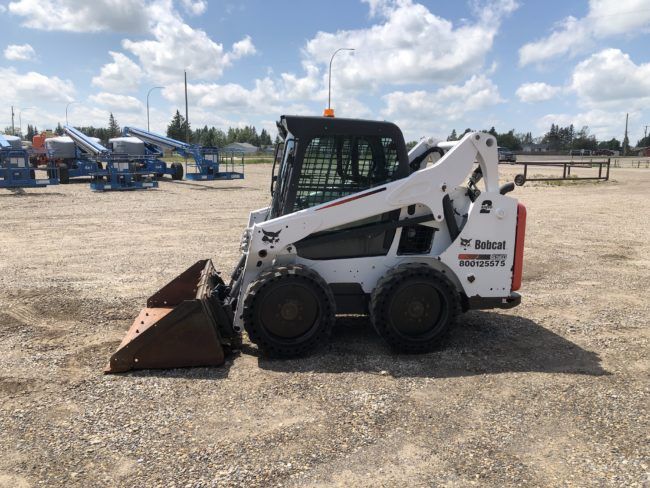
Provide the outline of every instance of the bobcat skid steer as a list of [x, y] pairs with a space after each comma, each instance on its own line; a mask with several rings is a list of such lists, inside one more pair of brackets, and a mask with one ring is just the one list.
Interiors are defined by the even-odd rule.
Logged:
[[222, 365], [227, 350], [239, 347], [243, 330], [264, 354], [275, 357], [296, 357], [326, 342], [338, 314], [368, 314], [377, 333], [395, 350], [408, 353], [426, 352], [434, 348], [461, 312], [471, 309], [510, 308], [520, 304], [519, 288], [521, 282], [526, 212], [524, 206], [505, 194], [515, 189], [512, 182], [499, 187], [497, 141], [490, 134], [474, 132], [453, 143], [423, 140], [407, 154], [402, 133], [396, 125], [386, 122], [320, 117], [283, 116], [277, 126], [284, 141], [276, 150], [269, 207], [252, 211], [241, 241], [242, 256], [228, 283], [223, 281], [209, 260], [199, 261], [148, 299], [147, 306], [139, 315], [105, 371], [112, 373], [135, 369]]

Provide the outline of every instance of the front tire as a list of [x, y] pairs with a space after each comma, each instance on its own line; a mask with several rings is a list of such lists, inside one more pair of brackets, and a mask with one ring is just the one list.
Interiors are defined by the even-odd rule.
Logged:
[[377, 332], [395, 351], [403, 353], [426, 353], [437, 347], [460, 313], [460, 297], [456, 288], [443, 273], [425, 264], [413, 263], [396, 267], [389, 271], [378, 283], [371, 296], [370, 309], [370, 316], [373, 326]]
[[184, 169], [182, 164], [180, 163], [172, 163], [171, 168], [174, 170], [172, 174], [172, 180], [182, 180], [184, 175]]
[[249, 287], [244, 301], [243, 312], [243, 322], [249, 337], [266, 355], [273, 357], [298, 357], [327, 342], [335, 321], [335, 301], [327, 283], [315, 272], [299, 265], [274, 268], [263, 273]]

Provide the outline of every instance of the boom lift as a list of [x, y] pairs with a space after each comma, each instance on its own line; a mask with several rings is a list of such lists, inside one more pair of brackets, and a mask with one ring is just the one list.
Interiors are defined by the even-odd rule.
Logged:
[[158, 186], [150, 171], [144, 170], [136, 163], [129, 160], [128, 155], [112, 153], [105, 147], [73, 127], [64, 126], [64, 131], [89, 157], [96, 167], [95, 171], [88, 173], [92, 178], [90, 186], [93, 191], [118, 190], [129, 190], [154, 188]]
[[[164, 150], [170, 150], [186, 158], [191, 157], [193, 162], [188, 161], [187, 166], [186, 178], [190, 180], [227, 180], [244, 178], [243, 155], [241, 159], [241, 171], [235, 171], [235, 157], [233, 153], [226, 157], [217, 147], [195, 145], [183, 142], [158, 134], [134, 127], [124, 127], [123, 132], [124, 136], [131, 135], [137, 137], [146, 143]], [[172, 168], [179, 164], [182, 170], [180, 163], [173, 163]]]
[[[88, 150], [89, 143], [82, 141], [73, 134], [80, 132], [65, 125], [63, 133], [70, 138], [60, 137], [56, 137], [45, 139], [45, 145], [47, 156], [46, 161], [48, 174], [51, 176], [57, 176], [61, 184], [68, 184], [71, 178], [75, 178], [86, 177], [91, 178], [102, 170], [101, 162], [96, 159], [94, 153]], [[94, 144], [95, 142], [84, 135], [83, 137]]]
[[488, 133], [472, 132], [453, 145], [424, 139], [408, 155], [401, 130], [393, 123], [350, 119], [283, 116], [277, 126], [285, 144], [276, 153], [270, 206], [252, 211], [241, 241], [242, 256], [227, 284], [223, 281], [209, 260], [199, 261], [152, 296], [108, 364], [106, 372], [121, 372], [133, 369], [220, 365], [228, 349], [238, 347], [243, 330], [265, 355], [280, 357], [299, 356], [326, 342], [338, 314], [368, 314], [375, 330], [394, 350], [413, 354], [434, 349], [462, 311], [473, 309], [510, 308], [519, 304], [526, 211], [517, 200], [505, 195], [514, 189], [514, 183], [498, 184], [497, 140]]
[[[184, 170], [182, 163], [175, 162], [170, 165], [161, 159], [164, 150], [154, 143], [150, 142], [151, 138], [154, 134], [134, 128], [126, 127], [123, 130], [123, 138], [134, 137], [144, 144], [144, 155], [134, 159], [140, 161], [144, 169], [153, 173], [159, 178], [169, 174], [173, 180], [183, 180]], [[141, 135], [137, 135], [131, 131], [139, 132]], [[131, 154], [129, 156], [134, 160]]]
[[35, 170], [29, 165], [29, 152], [23, 149], [14, 148], [4, 135], [0, 134], [0, 188], [35, 188], [58, 184], [57, 178], [37, 179], [35, 175]]

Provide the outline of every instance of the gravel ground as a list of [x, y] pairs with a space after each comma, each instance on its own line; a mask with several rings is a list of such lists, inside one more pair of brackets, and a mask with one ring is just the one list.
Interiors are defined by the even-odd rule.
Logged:
[[363, 319], [341, 321], [328, 347], [302, 360], [272, 361], [260, 357], [250, 343], [224, 367], [142, 372], [105, 377], [101, 370], [149, 295], [199, 258], [212, 257], [218, 269], [230, 272], [238, 257], [239, 238], [249, 210], [267, 204], [270, 165], [250, 166], [244, 181], [207, 183], [165, 182], [155, 191], [95, 194], [83, 183], [15, 193], [0, 191], [1, 226], [0, 239], [0, 486], [247, 486], [649, 486], [648, 327], [650, 276], [650, 170], [614, 169], [610, 183], [523, 186], [515, 191], [529, 212], [522, 306], [508, 311], [467, 313], [440, 350], [427, 355], [403, 357], [390, 354]]

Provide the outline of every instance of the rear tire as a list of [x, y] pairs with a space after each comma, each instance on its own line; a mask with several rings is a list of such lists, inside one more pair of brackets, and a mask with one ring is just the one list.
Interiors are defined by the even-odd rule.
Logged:
[[184, 175], [184, 171], [183, 166], [181, 163], [172, 163], [171, 167], [173, 170], [172, 176], [172, 180], [182, 180]]
[[267, 355], [273, 357], [292, 357], [301, 356], [327, 342], [335, 321], [335, 301], [327, 283], [315, 272], [298, 265], [292, 265], [284, 267], [278, 267], [263, 273], [250, 286], [244, 300], [243, 313], [244, 326], [250, 339]]
[[377, 332], [395, 351], [403, 353], [423, 353], [431, 351], [440, 344], [441, 340], [453, 324], [461, 310], [459, 294], [455, 287], [443, 273], [425, 264], [412, 263], [393, 268], [379, 281], [371, 296], [370, 309], [370, 316], [373, 326]]
[[60, 164], [58, 168], [58, 173], [59, 183], [62, 184], [68, 184], [70, 180], [68, 168], [66, 164]]
[[522, 186], [525, 184], [526, 180], [525, 176], [522, 174], [517, 174], [514, 179], [515, 184], [518, 186]]

